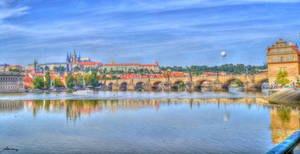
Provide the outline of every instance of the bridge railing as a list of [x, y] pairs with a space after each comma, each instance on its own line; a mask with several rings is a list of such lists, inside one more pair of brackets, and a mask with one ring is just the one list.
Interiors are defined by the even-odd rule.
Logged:
[[282, 142], [275, 147], [266, 153], [269, 154], [293, 154], [293, 151], [296, 146], [300, 143], [300, 129], [299, 129], [290, 136], [287, 138]]

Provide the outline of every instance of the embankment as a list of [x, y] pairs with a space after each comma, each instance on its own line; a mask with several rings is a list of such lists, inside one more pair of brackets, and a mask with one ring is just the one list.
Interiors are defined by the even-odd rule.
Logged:
[[284, 104], [291, 105], [300, 105], [300, 91], [288, 89], [284, 89], [282, 90], [281, 90], [275, 93], [268, 97], [268, 99], [270, 103]]

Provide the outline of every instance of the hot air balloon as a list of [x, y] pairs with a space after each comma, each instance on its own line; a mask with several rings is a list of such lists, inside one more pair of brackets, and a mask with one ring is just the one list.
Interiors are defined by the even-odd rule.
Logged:
[[222, 51], [221, 54], [222, 57], [226, 57], [227, 53], [226, 55], [226, 51]]

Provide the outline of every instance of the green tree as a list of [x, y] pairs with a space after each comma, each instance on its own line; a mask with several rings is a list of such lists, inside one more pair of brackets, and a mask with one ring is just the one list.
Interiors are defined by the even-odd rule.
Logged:
[[280, 71], [277, 75], [277, 82], [278, 84], [283, 85], [289, 84], [290, 81], [287, 79], [288, 75], [288, 72], [286, 71]]
[[185, 86], [184, 82], [181, 82], [178, 84], [178, 88], [182, 90], [186, 87]]
[[85, 73], [83, 77], [84, 77], [84, 86], [88, 86], [90, 83], [90, 76], [92, 76], [88, 73]]
[[71, 89], [74, 87], [75, 83], [75, 82], [72, 72], [68, 72], [67, 76], [65, 80], [67, 87]]
[[51, 84], [51, 78], [48, 70], [45, 76], [45, 88], [48, 89], [50, 88]]
[[63, 87], [63, 85], [60, 80], [60, 77], [58, 77], [54, 79], [54, 87], [58, 88]]
[[75, 77], [76, 82], [76, 86], [82, 88], [84, 87], [84, 83], [83, 79], [84, 81], [83, 75], [79, 73], [80, 74], [76, 74]]
[[90, 78], [91, 84], [93, 87], [97, 87], [98, 85], [98, 81], [99, 79], [96, 71], [93, 71]]
[[33, 82], [34, 88], [39, 89], [43, 89], [44, 87], [44, 80], [42, 76], [39, 76], [35, 78]]
[[74, 71], [80, 71], [81, 70], [79, 66], [75, 66], [74, 69]]
[[22, 72], [18, 69], [9, 69], [10, 72]]

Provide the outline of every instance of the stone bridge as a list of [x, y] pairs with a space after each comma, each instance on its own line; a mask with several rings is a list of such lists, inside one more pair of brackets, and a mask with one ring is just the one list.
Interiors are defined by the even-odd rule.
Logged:
[[194, 76], [162, 78], [158, 78], [136, 79], [125, 79], [109, 80], [101, 81], [103, 86], [109, 90], [134, 91], [132, 90], [155, 91], [201, 91], [202, 87], [203, 87], [203, 83], [210, 83], [212, 89], [216, 91], [221, 91], [228, 90], [229, 86], [232, 82], [236, 80], [240, 81], [244, 90], [249, 91], [257, 91], [261, 90], [261, 87], [264, 82], [268, 81], [268, 77], [267, 73], [262, 74], [258, 74], [250, 75], [252, 74], [234, 75], [229, 75], [207, 76]]

